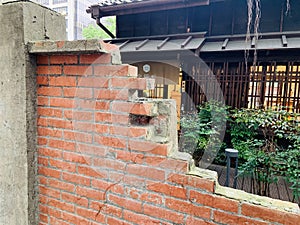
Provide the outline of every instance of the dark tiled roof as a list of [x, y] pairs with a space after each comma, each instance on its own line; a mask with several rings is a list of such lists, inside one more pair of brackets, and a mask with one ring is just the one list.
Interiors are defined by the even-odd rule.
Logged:
[[150, 0], [100, 0], [99, 4], [100, 8], [102, 6], [109, 6], [118, 5], [127, 4], [141, 2], [152, 1]]

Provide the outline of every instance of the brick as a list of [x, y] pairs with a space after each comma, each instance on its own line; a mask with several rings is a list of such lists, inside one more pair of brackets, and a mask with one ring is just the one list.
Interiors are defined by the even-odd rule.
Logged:
[[268, 208], [266, 207], [259, 206], [248, 204], [244, 203], [246, 204], [242, 204], [242, 214], [246, 216], [257, 218], [259, 218], [267, 221], [280, 223], [288, 225], [291, 225], [298, 224], [300, 220], [300, 214], [296, 214], [288, 212], [285, 212]]
[[79, 152], [83, 154], [83, 155], [90, 154], [90, 155], [104, 157], [106, 155], [107, 151], [105, 147], [103, 147], [91, 145], [79, 143], [77, 143], [77, 152]]
[[37, 125], [41, 127], [42, 126], [46, 127], [48, 123], [48, 120], [45, 118], [40, 118], [40, 116], [37, 120]]
[[64, 141], [55, 139], [49, 139], [48, 146], [52, 148], [62, 149], [64, 150], [75, 151], [76, 146], [75, 143], [71, 142]]
[[90, 208], [100, 211], [100, 213], [111, 215], [115, 217], [117, 217], [121, 218], [122, 216], [122, 209], [118, 207], [106, 204], [101, 203], [103, 202], [91, 201], [90, 206]]
[[133, 114], [138, 115], [153, 116], [157, 114], [157, 106], [153, 103], [139, 103], [121, 102], [113, 102], [112, 105], [112, 110], [118, 112], [124, 112]]
[[63, 158], [64, 160], [76, 163], [83, 164], [90, 164], [91, 159], [89, 158], [91, 157], [85, 156], [82, 154], [75, 153], [71, 152], [64, 152], [63, 154]]
[[44, 97], [38, 96], [37, 99], [37, 105], [40, 106], [49, 106], [49, 98], [48, 97]]
[[193, 216], [188, 216], [188, 217], [186, 221], [186, 225], [216, 225], [215, 223], [206, 221], [195, 217]]
[[48, 166], [48, 158], [44, 157], [38, 156], [38, 164], [46, 167]]
[[58, 119], [54, 119], [48, 118], [47, 120], [47, 124], [49, 127], [60, 128], [69, 129], [73, 129], [73, 125], [72, 121]]
[[140, 127], [131, 127], [130, 129], [129, 127], [129, 132], [128, 136], [131, 137], [141, 137], [146, 138], [148, 136], [149, 132], [148, 128]]
[[39, 218], [40, 222], [48, 223], [48, 215], [40, 214], [39, 213]]
[[62, 89], [58, 87], [48, 87], [42, 86], [37, 89], [37, 94], [43, 96], [61, 96], [62, 94]]
[[65, 110], [64, 113], [64, 117], [68, 119], [82, 121], [89, 121], [93, 120], [94, 116], [93, 112], [80, 111], [72, 110]]
[[176, 223], [180, 224], [184, 224], [184, 215], [179, 213], [174, 212], [169, 210], [154, 206], [146, 204], [144, 204], [144, 214], [154, 217], [163, 219]]
[[95, 131], [99, 134], [108, 134], [109, 132], [109, 127], [108, 125], [100, 124], [96, 124], [95, 129]]
[[61, 212], [58, 210], [51, 208], [47, 206], [39, 205], [39, 211], [43, 213], [44, 214], [49, 215], [53, 216], [51, 217], [61, 218]]
[[73, 127], [71, 127], [77, 130], [77, 131], [81, 131], [92, 132], [95, 130], [95, 124], [90, 122], [80, 122], [76, 121], [73, 123]]
[[49, 56], [45, 55], [38, 55], [37, 58], [37, 64], [40, 65], [40, 64], [44, 64], [48, 65], [49, 63]]
[[178, 187], [167, 184], [162, 183], [148, 182], [147, 184], [147, 188], [149, 191], [153, 191], [158, 193], [162, 193], [168, 196], [172, 196], [177, 198], [186, 199], [187, 197], [187, 193], [186, 189], [182, 187]]
[[137, 103], [133, 105], [129, 112], [129, 113], [137, 115], [140, 115], [153, 116], [157, 115], [157, 110], [156, 106], [152, 103]]
[[57, 150], [45, 148], [39, 148], [38, 150], [38, 154], [44, 156], [55, 158], [61, 158], [62, 156], [62, 152], [61, 150]]
[[105, 171], [97, 169], [98, 168], [93, 168], [85, 166], [78, 166], [78, 173], [86, 176], [98, 178], [105, 178], [107, 177], [107, 173]]
[[214, 211], [214, 221], [219, 223], [231, 225], [265, 225], [270, 224], [265, 222], [252, 219], [227, 213], [219, 211]]
[[126, 167], [126, 163], [122, 162], [123, 161], [116, 160], [105, 158], [96, 158], [93, 160], [95, 168], [96, 167], [100, 167], [102, 169], [106, 168], [115, 170], [119, 170], [123, 171]]
[[133, 212], [127, 211], [129, 210], [124, 210], [124, 214], [123, 216], [125, 220], [132, 222], [136, 224], [145, 225], [155, 225], [160, 224], [160, 221], [156, 219], [140, 214], [138, 214]]
[[150, 142], [145, 141], [141, 141], [129, 140], [129, 149], [132, 150], [144, 152], [154, 154], [160, 155], [167, 156], [168, 152], [168, 145], [166, 144], [161, 144]]
[[94, 100], [82, 99], [77, 99], [75, 100], [75, 104], [74, 108], [76, 109], [85, 110], [94, 110], [95, 108], [96, 103], [95, 102]]
[[110, 128], [110, 134], [115, 135], [126, 136], [126, 138], [129, 134], [129, 127], [117, 126], [113, 126], [111, 127]]
[[78, 81], [78, 86], [81, 87], [87, 87], [102, 88], [106, 88], [108, 87], [108, 83], [109, 79], [108, 78], [96, 77], [81, 77]]
[[98, 112], [96, 113], [95, 114], [95, 121], [98, 122], [102, 122], [111, 123], [112, 121], [112, 117], [111, 113]]
[[74, 101], [73, 99], [59, 98], [51, 98], [50, 101], [50, 106], [55, 107], [69, 108], [73, 108], [74, 106]]
[[81, 196], [86, 197], [90, 199], [99, 200], [105, 200], [105, 192], [91, 189], [92, 188], [87, 188], [78, 186], [76, 189], [76, 194], [80, 195]]
[[38, 85], [48, 85], [49, 83], [49, 77], [47, 76], [42, 76], [38, 75], [36, 80]]
[[40, 194], [52, 197], [58, 199], [60, 198], [60, 191], [52, 188], [39, 185], [39, 192]]
[[62, 67], [60, 66], [37, 66], [37, 74], [40, 75], [44, 74], [47, 75], [49, 74], [54, 75], [58, 75], [62, 74]]
[[172, 173], [168, 175], [167, 181], [171, 183], [177, 184], [183, 186], [187, 185], [188, 183], [188, 175], [184, 175], [175, 173]]
[[96, 101], [95, 108], [95, 110], [109, 110], [110, 106], [110, 102], [102, 101]]
[[51, 167], [55, 167], [55, 168], [70, 172], [76, 172], [76, 164], [74, 163], [70, 163], [60, 160], [53, 159], [49, 159], [49, 164]]
[[173, 210], [189, 214], [190, 215], [197, 216], [197, 217], [209, 219], [211, 214], [211, 209], [207, 208], [208, 207], [197, 206], [190, 202], [174, 199], [168, 198], [166, 200], [165, 198], [165, 203], [168, 208]]
[[75, 211], [75, 208], [73, 204], [71, 204], [59, 201], [60, 200], [53, 199], [49, 199], [48, 204], [50, 206], [64, 211], [73, 212]]
[[76, 65], [74, 66], [64, 66], [63, 69], [64, 72], [62, 72], [66, 75], [69, 75], [84, 76], [92, 75], [92, 66], [86, 66]]
[[186, 173], [188, 170], [189, 164], [188, 166], [188, 161], [182, 160], [180, 160], [168, 158], [166, 160], [162, 161], [159, 165], [159, 167], [164, 168], [171, 170], [175, 172], [184, 173]]
[[104, 136], [95, 136], [94, 139], [96, 142], [102, 145], [111, 147], [120, 148], [125, 148], [126, 146], [126, 140], [121, 138], [108, 137]]
[[131, 223], [128, 223], [124, 221], [119, 220], [115, 218], [109, 217], [107, 217], [107, 223], [105, 224], [118, 225], [131, 225]]
[[109, 54], [104, 54], [100, 53], [102, 54], [88, 54], [80, 55], [80, 64], [106, 64], [111, 63], [111, 55]]
[[87, 219], [91, 219], [101, 223], [105, 223], [105, 217], [99, 213], [97, 212], [99, 211], [88, 209], [86, 209], [78, 207], [76, 209], [76, 214], [78, 214], [78, 215], [83, 217]]
[[77, 184], [83, 185], [86, 186], [90, 186], [91, 181], [90, 178], [89, 178], [82, 176], [69, 173], [63, 172], [62, 176], [63, 180]]
[[48, 200], [48, 197], [47, 197], [43, 195], [39, 194], [38, 197], [40, 205], [41, 204], [47, 204]]
[[121, 197], [111, 194], [109, 194], [108, 197], [109, 202], [123, 208], [125, 208], [132, 211], [137, 212], [142, 212], [142, 202], [141, 202], [134, 200], [130, 199], [127, 197]]
[[133, 174], [138, 176], [145, 177], [150, 179], [164, 181], [165, 179], [165, 171], [154, 168], [148, 167], [149, 166], [144, 166], [136, 164], [129, 164], [126, 169], [126, 172], [130, 174]]
[[50, 64], [76, 64], [78, 63], [78, 59], [77, 55], [51, 55], [50, 58]]
[[147, 202], [158, 205], [162, 205], [163, 203], [163, 197], [161, 195], [157, 194], [150, 193], [146, 192], [143, 192], [140, 197], [140, 200], [144, 202]]
[[159, 166], [159, 164], [166, 160], [166, 157], [160, 156], [151, 156], [145, 155], [144, 158], [144, 163], [154, 166]]
[[82, 206], [87, 208], [88, 206], [88, 199], [83, 197], [68, 193], [64, 192], [62, 192], [61, 195], [61, 199], [67, 202]]
[[128, 100], [129, 98], [129, 91], [127, 89], [121, 90], [117, 90], [101, 89], [97, 89], [95, 90], [94, 91], [94, 98], [102, 100]]
[[61, 130], [46, 128], [42, 127], [38, 127], [38, 134], [39, 136], [52, 137], [62, 137], [62, 132]]
[[187, 185], [194, 187], [211, 192], [213, 193], [214, 191], [215, 186], [215, 182], [214, 181], [203, 178], [198, 177], [194, 176], [189, 176], [188, 179], [188, 183]]
[[110, 87], [113, 88], [133, 89], [140, 90], [147, 90], [154, 89], [154, 85], [155, 81], [154, 79], [146, 78], [112, 78]]
[[48, 141], [48, 140], [49, 139], [45, 138], [38, 137], [37, 140], [38, 145], [47, 145]]
[[49, 179], [48, 182], [48, 184], [50, 187], [62, 190], [70, 192], [74, 192], [75, 188], [75, 185], [73, 184], [68, 183], [53, 179]]
[[75, 132], [68, 131], [64, 131], [64, 138], [67, 140], [72, 140], [77, 142], [81, 142], [90, 143], [92, 142], [92, 136], [91, 134]]
[[[122, 175], [121, 180], [123, 181], [123, 183], [127, 184], [131, 186], [137, 187], [138, 188], [142, 186], [145, 186], [146, 181], [145, 181], [146, 179], [142, 177], [129, 175], [125, 174], [126, 175]], [[120, 179], [118, 180], [116, 181], [119, 181]]]
[[56, 178], [60, 178], [61, 176], [61, 172], [58, 170], [45, 167], [40, 165], [38, 168], [38, 174], [50, 177]]
[[93, 181], [92, 179], [92, 187], [105, 191], [108, 191], [114, 193], [120, 194], [124, 194], [124, 188], [122, 184], [120, 184], [109, 182], [102, 180], [98, 180], [94, 179]]
[[103, 65], [97, 66], [99, 65], [94, 65], [94, 75], [99, 76], [115, 76], [113, 77], [120, 76], [131, 76], [136, 77], [137, 75], [137, 67], [136, 67], [129, 65]]
[[114, 121], [114, 124], [117, 125], [117, 124], [128, 125], [129, 123], [129, 115], [127, 114], [128, 115], [113, 114], [112, 115], [112, 121]]
[[62, 218], [68, 222], [72, 224], [81, 225], [89, 224], [89, 220], [86, 219], [82, 217], [72, 214], [66, 212], [62, 212]]
[[52, 217], [50, 217], [50, 224], [53, 225], [68, 225], [70, 224], [60, 219]]
[[228, 199], [224, 197], [210, 195], [191, 190], [190, 193], [190, 200], [199, 204], [212, 207], [212, 208], [216, 208], [231, 212], [237, 213], [238, 211], [239, 202], [234, 200]]
[[48, 178], [44, 177], [45, 176], [37, 175], [39, 176], [38, 179], [39, 184], [46, 185], [47, 187], [48, 183]]
[[119, 160], [125, 161], [127, 162], [131, 162], [139, 164], [142, 164], [144, 157], [144, 156], [145, 155], [132, 152], [126, 151], [120, 150], [122, 151], [116, 151], [117, 156], [115, 157]]
[[48, 108], [38, 107], [37, 111], [38, 115], [42, 116], [53, 117], [61, 118], [62, 116], [62, 109], [56, 109]]
[[82, 88], [70, 87], [66, 87], [64, 88], [63, 89], [63, 93], [64, 97], [69, 97], [86, 98], [93, 98], [93, 90], [90, 88]]
[[60, 77], [50, 77], [49, 80], [49, 85], [54, 86], [58, 86], [67, 87], [67, 86], [71, 87], [75, 87], [76, 85], [76, 78], [74, 77], [67, 77], [64, 76]]

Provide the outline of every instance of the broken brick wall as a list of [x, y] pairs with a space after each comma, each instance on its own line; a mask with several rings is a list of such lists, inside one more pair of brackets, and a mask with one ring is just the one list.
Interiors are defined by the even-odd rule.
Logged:
[[178, 152], [176, 133], [176, 114], [175, 103], [171, 100], [149, 100], [137, 98], [137, 90], [153, 88], [153, 79], [137, 78], [137, 69], [131, 66], [120, 64], [118, 53], [114, 46], [93, 42], [75, 41], [77, 42], [36, 42], [31, 44], [30, 53], [37, 56], [38, 152], [38, 163], [39, 217], [40, 225], [69, 224], [139, 224], [233, 224], [296, 224], [300, 221], [299, 211], [291, 209], [286, 212], [284, 203], [274, 200], [268, 205], [258, 201], [250, 193], [245, 197], [236, 197], [240, 191], [220, 187], [215, 178], [208, 172], [194, 167], [190, 156]]

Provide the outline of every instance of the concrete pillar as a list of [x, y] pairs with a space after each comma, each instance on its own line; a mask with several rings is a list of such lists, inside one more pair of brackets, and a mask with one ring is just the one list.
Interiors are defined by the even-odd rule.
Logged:
[[36, 149], [36, 98], [35, 59], [29, 56], [26, 45], [28, 41], [51, 39], [65, 39], [66, 35], [65, 28], [65, 21], [64, 17], [48, 9], [31, 2], [23, 1], [12, 2], [0, 5], [0, 104], [0, 224], [19, 225], [36, 224], [36, 218], [35, 187], [36, 161], [35, 157]]

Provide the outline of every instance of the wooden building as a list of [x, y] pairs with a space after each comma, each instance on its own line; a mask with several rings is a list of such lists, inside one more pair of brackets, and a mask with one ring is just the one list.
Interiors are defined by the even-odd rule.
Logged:
[[[92, 6], [87, 10], [101, 27], [100, 18], [115, 15], [117, 19], [117, 29], [116, 36], [109, 41], [119, 46], [124, 62], [137, 65], [141, 76], [154, 76], [157, 80], [157, 89], [151, 93], [143, 93], [151, 97], [172, 98], [176, 99], [181, 110], [188, 110], [208, 99], [224, 99], [226, 104], [236, 108], [245, 107], [253, 108], [260, 107], [285, 106], [296, 112], [300, 112], [300, 4], [296, 1], [290, 1], [290, 8], [285, 0], [262, 0], [258, 11], [254, 3], [252, 21], [248, 27], [248, 14], [247, 0], [107, 0]], [[255, 12], [259, 12], [259, 26], [257, 31], [256, 20]], [[245, 35], [249, 27], [250, 36]]]

